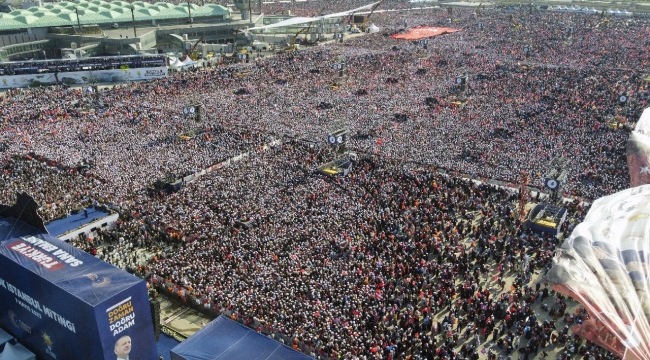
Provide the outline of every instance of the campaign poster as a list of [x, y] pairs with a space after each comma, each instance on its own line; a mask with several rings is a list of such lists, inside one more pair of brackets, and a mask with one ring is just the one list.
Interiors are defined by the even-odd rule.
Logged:
[[157, 360], [152, 321], [145, 281], [102, 261], [60, 240], [45, 234], [17, 236], [0, 242], [0, 325], [41, 359], [102, 359]]
[[[152, 321], [149, 303], [146, 297], [138, 296], [139, 293], [147, 292], [145, 283], [141, 282], [107, 301], [94, 309], [104, 349], [104, 359], [111, 359], [118, 358], [125, 359], [127, 354], [129, 360], [139, 360], [158, 359], [155, 350], [155, 342], [151, 325]], [[150, 352], [153, 347], [154, 353]]]

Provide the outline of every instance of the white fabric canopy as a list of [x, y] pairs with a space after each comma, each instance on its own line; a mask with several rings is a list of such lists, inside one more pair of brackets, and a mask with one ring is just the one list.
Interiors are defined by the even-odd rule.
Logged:
[[576, 226], [571, 235], [556, 251], [552, 269], [547, 273], [548, 282], [554, 283], [553, 290], [573, 298], [581, 303], [589, 314], [591, 318], [571, 328], [576, 334], [603, 347], [624, 359], [650, 360], [650, 289], [647, 282], [649, 269], [647, 261], [650, 248], [650, 216], [650, 185], [643, 185], [597, 199], [592, 205], [583, 222]]
[[644, 110], [635, 127], [634, 131], [648, 135], [650, 135], [650, 107]]
[[330, 18], [334, 17], [345, 16], [365, 10], [367, 10], [371, 9], [375, 6], [381, 2], [375, 2], [361, 7], [350, 10], [343, 12], [335, 13], [322, 16], [324, 18]]
[[377, 5], [380, 2], [376, 2], [364, 6], [343, 12], [336, 13], [315, 17], [296, 17], [281, 21], [280, 22], [263, 26], [254, 27], [243, 30], [244, 32], [255, 30], [261, 30], [271, 28], [283, 27], [296, 25], [301, 24], [306, 24], [318, 21], [329, 18], [345, 16], [353, 14], [361, 11], [370, 9]]
[[262, 26], [250, 28], [242, 31], [260, 30], [270, 28], [283, 27], [301, 24], [305, 24], [321, 20], [321, 18], [303, 17], [297, 17], [285, 20], [273, 24]]
[[650, 184], [650, 173], [648, 170], [650, 166], [650, 108], [646, 108], [637, 123], [633, 132], [631, 132], [626, 144], [626, 150], [628, 166], [630, 174], [630, 183], [632, 187], [644, 184]]

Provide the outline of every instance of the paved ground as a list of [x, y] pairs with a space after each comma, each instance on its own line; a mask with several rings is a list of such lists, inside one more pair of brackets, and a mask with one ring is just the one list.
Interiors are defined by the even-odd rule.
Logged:
[[183, 307], [169, 300], [164, 296], [159, 296], [161, 307], [161, 312], [160, 317], [161, 321], [161, 325], [165, 326], [171, 329], [185, 337], [189, 337], [210, 322], [211, 320], [200, 313], [186, 307]]

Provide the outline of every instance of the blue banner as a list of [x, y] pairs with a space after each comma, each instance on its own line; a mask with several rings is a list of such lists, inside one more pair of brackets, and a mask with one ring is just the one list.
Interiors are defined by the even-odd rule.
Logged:
[[21, 235], [0, 242], [0, 325], [41, 359], [94, 359], [114, 360], [118, 358], [133, 360], [156, 360], [157, 356], [146, 284], [143, 280], [98, 259], [54, 237], [44, 234]]

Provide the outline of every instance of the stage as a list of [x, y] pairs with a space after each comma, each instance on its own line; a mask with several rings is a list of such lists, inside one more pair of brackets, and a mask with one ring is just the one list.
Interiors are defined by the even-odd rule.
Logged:
[[92, 228], [107, 227], [112, 224], [117, 220], [118, 215], [92, 207], [85, 209], [86, 213], [82, 210], [60, 219], [55, 220], [45, 225], [47, 230], [50, 235], [60, 238], [62, 240], [66, 241], [79, 234], [80, 233], [89, 233]]
[[537, 204], [529, 214], [527, 221], [526, 219], [525, 227], [539, 233], [549, 233], [556, 237], [560, 235], [562, 226], [566, 220], [567, 214], [566, 208], [557, 206], [550, 204]]

